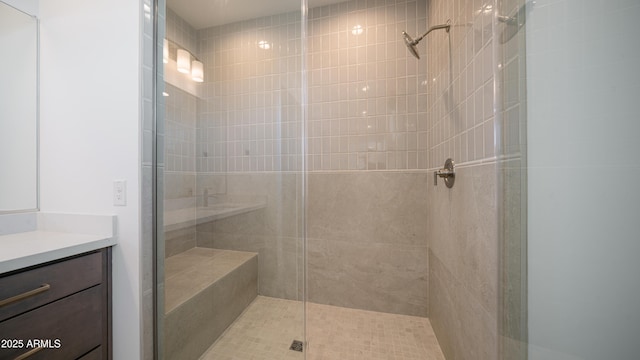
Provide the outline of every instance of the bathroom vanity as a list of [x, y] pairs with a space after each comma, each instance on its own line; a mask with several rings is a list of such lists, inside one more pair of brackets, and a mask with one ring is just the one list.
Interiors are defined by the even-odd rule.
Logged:
[[116, 241], [115, 232], [115, 216], [74, 215], [35, 213], [0, 216], [0, 253], [0, 359], [111, 359], [111, 250]]
[[[39, 24], [33, 13], [26, 13], [27, 1], [12, 1], [11, 6], [0, 0], [0, 47], [9, 55], [0, 72], [0, 142], [0, 264], [0, 360], [9, 359], [109, 359], [113, 357], [111, 348], [111, 249], [116, 243], [116, 217], [109, 215], [85, 215], [42, 212], [39, 200], [39, 85]], [[60, 206], [54, 202], [48, 205], [55, 208]]]

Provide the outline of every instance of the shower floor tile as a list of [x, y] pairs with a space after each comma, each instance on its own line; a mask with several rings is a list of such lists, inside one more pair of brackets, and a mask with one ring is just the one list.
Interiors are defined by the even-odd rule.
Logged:
[[299, 302], [268, 297], [258, 296], [235, 321], [205, 353], [200, 359], [205, 360], [304, 360], [303, 354], [288, 349], [294, 339], [302, 340], [303, 334], [303, 304]]
[[[430, 324], [427, 318], [382, 313], [309, 303], [307, 307], [308, 338], [309, 344], [305, 351], [308, 360], [368, 360], [372, 359], [397, 360], [445, 360]], [[304, 360], [304, 353], [288, 350], [293, 340], [303, 340], [303, 306], [302, 302], [259, 296], [208, 350], [201, 359], [208, 360]]]

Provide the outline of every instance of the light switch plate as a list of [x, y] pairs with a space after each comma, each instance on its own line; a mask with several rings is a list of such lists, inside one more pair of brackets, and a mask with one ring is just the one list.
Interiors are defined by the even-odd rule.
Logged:
[[114, 180], [114, 205], [117, 206], [126, 206], [126, 181], [124, 180]]

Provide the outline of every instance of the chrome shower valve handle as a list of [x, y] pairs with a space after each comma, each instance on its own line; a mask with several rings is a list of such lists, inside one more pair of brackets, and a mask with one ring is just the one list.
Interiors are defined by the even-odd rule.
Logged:
[[448, 188], [452, 188], [455, 182], [455, 168], [454, 170], [455, 165], [452, 159], [450, 158], [445, 161], [444, 168], [438, 170], [434, 172], [434, 186], [437, 186], [437, 181], [438, 177], [444, 178], [445, 184]]
[[434, 172], [434, 181], [436, 184], [437, 186], [437, 178], [440, 177], [442, 178], [455, 177], [455, 172], [450, 170], [445, 169], [441, 169]]

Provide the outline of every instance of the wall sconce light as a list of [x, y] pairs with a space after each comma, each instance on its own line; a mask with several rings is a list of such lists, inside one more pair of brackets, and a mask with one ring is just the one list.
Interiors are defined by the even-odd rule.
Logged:
[[197, 82], [203, 82], [204, 78], [203, 63], [197, 60], [194, 60], [191, 64], [191, 71], [192, 79]]
[[169, 59], [169, 43], [167, 39], [164, 39], [163, 44], [163, 63], [168, 63]]
[[190, 53], [186, 50], [182, 49], [178, 49], [177, 52], [177, 68], [178, 72], [185, 73], [187, 74], [191, 72], [191, 62]]
[[172, 61], [175, 61], [176, 70], [179, 72], [190, 76], [191, 80], [198, 82], [204, 82], [204, 64], [196, 57], [187, 50], [169, 39], [164, 39], [163, 44], [163, 62], [172, 66]]

